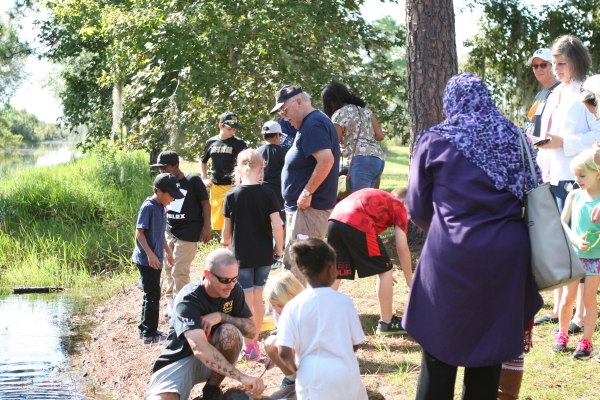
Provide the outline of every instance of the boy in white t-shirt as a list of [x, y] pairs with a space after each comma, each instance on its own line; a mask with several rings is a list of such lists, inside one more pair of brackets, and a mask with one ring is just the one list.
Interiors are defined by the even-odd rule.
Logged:
[[335, 254], [332, 248], [320, 239], [312, 238], [295, 242], [291, 248], [291, 254], [296, 265], [306, 278], [308, 283], [307, 289], [286, 304], [278, 325], [278, 345], [280, 359], [287, 369], [296, 374], [296, 391], [297, 399], [324, 400], [338, 399], [359, 400], [367, 400], [367, 394], [360, 377], [359, 365], [355, 353], [364, 336], [357, 312], [350, 298], [330, 288], [337, 276]]

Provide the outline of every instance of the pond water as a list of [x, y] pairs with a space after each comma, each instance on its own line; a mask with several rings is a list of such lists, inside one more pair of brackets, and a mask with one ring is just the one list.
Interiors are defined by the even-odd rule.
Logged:
[[62, 371], [68, 356], [77, 352], [92, 338], [88, 333], [92, 328], [80, 325], [76, 316], [85, 310], [87, 303], [84, 298], [55, 294], [0, 295], [0, 399], [26, 399], [30, 400], [53, 399], [86, 399], [87, 397], [77, 393], [77, 385], [70, 376]]
[[46, 141], [40, 143], [35, 146], [11, 149], [0, 153], [0, 177], [12, 169], [35, 166], [49, 166], [68, 162], [81, 156], [81, 152], [76, 148], [77, 141]]

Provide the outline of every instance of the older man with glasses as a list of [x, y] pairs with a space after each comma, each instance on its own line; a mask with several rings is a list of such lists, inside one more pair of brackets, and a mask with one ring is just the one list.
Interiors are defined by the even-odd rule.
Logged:
[[290, 268], [288, 251], [290, 240], [296, 240], [299, 235], [324, 239], [327, 232], [328, 218], [337, 201], [337, 192], [340, 152], [339, 140], [333, 123], [324, 113], [312, 107], [310, 97], [300, 86], [286, 85], [276, 93], [276, 103], [270, 114], [278, 113], [298, 131], [294, 143], [287, 153], [282, 173], [282, 194], [284, 199], [286, 215], [286, 250], [284, 256], [284, 266]]
[[242, 336], [253, 338], [257, 328], [244, 298], [243, 290], [237, 282], [239, 274], [238, 263], [233, 253], [226, 249], [219, 249], [212, 252], [207, 256], [202, 280], [185, 286], [176, 297], [166, 348], [155, 363], [149, 389], [145, 400], [188, 400], [194, 384], [205, 382], [202, 399], [223, 399], [223, 394], [219, 386], [226, 376], [242, 383], [247, 390], [256, 395], [260, 395], [265, 390], [262, 378], [245, 375], [235, 368], [243, 343]]
[[552, 92], [560, 83], [556, 78], [552, 70], [552, 57], [550, 49], [542, 48], [537, 50], [528, 60], [527, 65], [530, 65], [536, 78], [542, 85], [543, 89], [538, 92], [534, 98], [534, 102], [527, 115], [526, 120], [526, 126], [525, 130], [526, 134], [540, 138], [541, 116], [544, 110], [547, 99]]

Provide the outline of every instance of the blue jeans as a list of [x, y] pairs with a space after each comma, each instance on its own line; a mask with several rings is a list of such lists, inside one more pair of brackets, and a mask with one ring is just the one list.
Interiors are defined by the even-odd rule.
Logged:
[[264, 288], [266, 281], [271, 270], [271, 265], [268, 266], [252, 268], [243, 268], [239, 270], [239, 276], [238, 281], [242, 288], [244, 292], [252, 292], [255, 288], [260, 289]]
[[579, 186], [573, 181], [559, 181], [557, 185], [551, 185], [550, 188], [552, 194], [553, 194], [560, 213], [562, 212], [566, 198], [569, 192], [565, 188], [570, 182], [575, 190]]
[[385, 162], [378, 157], [370, 156], [362, 156], [358, 155], [353, 158], [350, 174], [352, 192], [355, 192], [361, 189], [368, 188], [374, 188], [377, 181], [381, 176], [384, 170]]

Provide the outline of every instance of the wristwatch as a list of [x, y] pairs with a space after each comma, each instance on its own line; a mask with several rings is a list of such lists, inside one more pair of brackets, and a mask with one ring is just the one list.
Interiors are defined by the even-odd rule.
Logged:
[[303, 189], [302, 194], [303, 195], [306, 197], [308, 197], [312, 196], [312, 192], [311, 194], [307, 189]]

